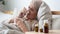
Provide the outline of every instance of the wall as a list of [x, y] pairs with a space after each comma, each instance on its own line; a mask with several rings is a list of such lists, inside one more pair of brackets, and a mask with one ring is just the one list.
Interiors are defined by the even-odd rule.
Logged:
[[60, 0], [42, 0], [44, 1], [50, 6], [51, 10], [56, 10], [60, 11]]
[[25, 6], [26, 8], [29, 4], [27, 3], [30, 3], [30, 0], [4, 0], [5, 2], [5, 9], [8, 10], [13, 10], [14, 8], [18, 8], [20, 10], [21, 9]]
[[[42, 0], [44, 1], [48, 4], [51, 10], [60, 11], [60, 0]], [[56, 18], [59, 18], [60, 20], [59, 16], [60, 18], [60, 15], [53, 15], [52, 18], [54, 18], [56, 21]]]
[[[28, 3], [32, 0], [4, 0], [6, 5], [5, 4], [5, 9], [8, 10], [13, 10], [14, 8], [18, 8], [19, 10], [23, 8], [25, 6], [26, 7], [30, 4]], [[60, 1], [60, 0], [42, 0], [44, 1], [48, 4], [52, 11], [53, 10], [60, 10], [60, 3], [59, 5]]]

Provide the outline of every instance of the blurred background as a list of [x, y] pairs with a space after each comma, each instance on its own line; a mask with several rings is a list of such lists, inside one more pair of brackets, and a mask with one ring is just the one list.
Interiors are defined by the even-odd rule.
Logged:
[[[14, 10], [16, 7], [18, 9], [17, 13], [19, 13], [22, 8], [23, 10], [23, 7], [26, 7], [27, 8], [32, 0], [0, 0], [0, 11], [7, 13], [11, 13], [15, 11]], [[60, 1], [60, 0], [42, 0], [48, 4], [52, 12], [53, 11], [60, 11], [60, 3], [59, 5]], [[53, 16], [56, 17], [58, 16]]]
[[[0, 0], [0, 12], [2, 12], [9, 14], [15, 13], [16, 16], [17, 14], [18, 12], [19, 13], [21, 9], [23, 9], [25, 6], [27, 8], [32, 0]], [[47, 3], [51, 10], [52, 11], [60, 11], [60, 3], [59, 5], [60, 1], [60, 0], [42, 0]], [[54, 18], [57, 17], [59, 17], [60, 15], [58, 16], [54, 16]], [[16, 10], [14, 9], [17, 8]], [[17, 11], [17, 13], [15, 12]], [[0, 13], [0, 14], [1, 14], [2, 13]]]
[[[23, 7], [27, 7], [31, 1], [32, 0], [0, 0], [0, 1], [4, 1], [4, 9], [7, 10], [13, 10], [14, 8], [18, 8], [20, 11]], [[42, 0], [48, 4], [51, 10], [60, 10], [60, 3], [59, 5], [60, 1], [60, 0]]]

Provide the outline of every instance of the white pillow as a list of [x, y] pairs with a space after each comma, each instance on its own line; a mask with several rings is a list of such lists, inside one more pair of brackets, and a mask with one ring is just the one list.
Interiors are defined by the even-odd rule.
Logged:
[[53, 17], [52, 28], [54, 30], [60, 29], [60, 15], [53, 15]]
[[1, 12], [0, 13], [0, 23], [5, 20], [8, 19], [12, 18], [13, 16], [14, 15], [4, 14]]

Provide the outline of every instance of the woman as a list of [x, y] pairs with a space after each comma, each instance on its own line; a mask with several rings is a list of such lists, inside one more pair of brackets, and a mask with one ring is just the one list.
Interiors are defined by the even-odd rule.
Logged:
[[[28, 14], [27, 18], [30, 19], [28, 18], [32, 19], [36, 19], [37, 16], [37, 20], [35, 20], [41, 22], [39, 23], [41, 27], [42, 24], [43, 26], [43, 20], [48, 20], [49, 25], [49, 29], [52, 29], [52, 25], [51, 21], [52, 15], [50, 10], [47, 4], [44, 2], [42, 1], [41, 3], [41, 0], [34, 0], [30, 3], [29, 8], [29, 10], [31, 14]], [[35, 13], [35, 14], [34, 15], [34, 13]], [[38, 23], [38, 22], [37, 21], [37, 23]], [[33, 22], [33, 24], [34, 24], [34, 23]]]
[[[21, 14], [18, 14], [20, 15], [16, 18], [15, 19], [16, 25], [13, 24], [14, 22], [13, 23], [14, 19], [12, 19], [11, 18], [10, 23], [4, 22], [6, 23], [1, 23], [5, 26], [3, 27], [4, 26], [0, 27], [0, 29], [3, 30], [5, 30], [1, 32], [5, 32], [9, 34], [25, 34], [22, 32], [25, 32], [33, 30], [35, 22], [36, 23], [38, 23], [39, 20], [40, 24], [44, 24], [42, 22], [42, 20], [46, 19], [49, 20], [49, 24], [50, 24], [51, 20], [51, 13], [49, 8], [46, 4], [46, 3], [40, 0], [32, 0], [32, 1], [29, 6], [29, 7], [28, 11], [25, 7], [23, 10]], [[5, 29], [1, 29], [1, 28], [3, 28]], [[8, 31], [5, 31], [6, 29]], [[12, 25], [11, 23], [12, 21]], [[25, 12], [26, 12], [26, 13], [25, 14]], [[47, 15], [48, 15], [48, 16], [47, 17]], [[51, 25], [49, 25], [49, 26], [50, 26]]]

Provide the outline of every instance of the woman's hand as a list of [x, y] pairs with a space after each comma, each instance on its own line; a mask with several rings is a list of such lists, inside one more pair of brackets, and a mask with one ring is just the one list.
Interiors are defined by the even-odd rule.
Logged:
[[23, 20], [21, 18], [17, 18], [16, 21], [17, 26], [24, 32], [27, 32], [28, 30], [24, 23], [23, 24]]
[[28, 10], [24, 7], [21, 11], [21, 12], [18, 17], [21, 18], [25, 16], [27, 11]]
[[14, 23], [14, 19], [10, 19], [9, 22], [10, 23]]

